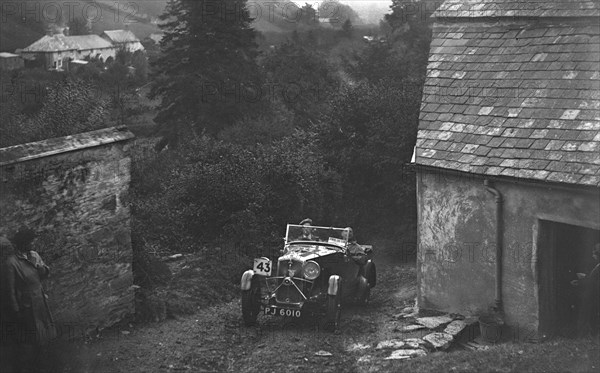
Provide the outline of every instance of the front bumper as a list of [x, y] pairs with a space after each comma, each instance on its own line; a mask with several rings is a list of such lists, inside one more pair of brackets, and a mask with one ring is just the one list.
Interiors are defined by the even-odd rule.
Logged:
[[304, 279], [279, 276], [265, 278], [265, 286], [261, 288], [264, 289], [261, 297], [263, 308], [268, 307], [277, 309], [292, 310], [309, 310], [314, 311], [318, 309], [324, 304], [327, 297], [327, 293], [322, 291], [315, 291], [314, 282]]

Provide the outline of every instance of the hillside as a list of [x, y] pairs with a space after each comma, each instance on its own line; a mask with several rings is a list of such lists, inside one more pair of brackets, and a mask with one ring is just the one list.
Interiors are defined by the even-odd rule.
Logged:
[[[50, 25], [66, 26], [69, 19], [75, 19], [85, 20], [87, 10], [87, 18], [91, 18], [92, 33], [98, 34], [105, 30], [129, 28], [138, 38], [142, 39], [153, 33], [157, 32], [156, 17], [161, 14], [167, 0], [141, 0], [134, 2], [122, 0], [80, 0], [72, 2], [70, 7], [51, 0], [41, 0], [34, 3], [30, 1], [18, 3], [8, 0], [0, 0], [3, 11], [3, 19], [0, 25], [0, 51], [14, 52], [16, 48], [24, 48], [43, 36]], [[26, 12], [26, 9], [35, 9], [36, 13]], [[62, 16], [53, 14], [58, 10], [62, 12]], [[92, 3], [96, 5], [88, 5]]]

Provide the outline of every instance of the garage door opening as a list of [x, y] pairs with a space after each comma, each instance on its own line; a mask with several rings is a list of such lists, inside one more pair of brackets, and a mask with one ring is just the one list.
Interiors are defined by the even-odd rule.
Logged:
[[571, 282], [579, 278], [577, 273], [589, 274], [597, 263], [591, 256], [595, 245], [600, 242], [600, 230], [549, 221], [540, 221], [540, 227], [538, 241], [538, 263], [537, 267], [539, 292], [539, 331], [546, 335], [556, 335], [568, 337], [573, 337], [582, 332], [581, 325], [589, 325], [590, 331], [598, 329], [598, 296], [597, 289], [594, 293], [594, 299], [590, 299], [590, 293], [584, 294], [584, 286], [574, 286]]

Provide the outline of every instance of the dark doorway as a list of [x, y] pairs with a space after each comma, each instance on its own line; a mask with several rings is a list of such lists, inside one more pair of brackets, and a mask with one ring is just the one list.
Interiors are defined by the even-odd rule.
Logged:
[[[538, 240], [538, 263], [537, 267], [539, 292], [539, 328], [540, 332], [547, 335], [576, 336], [578, 332], [578, 324], [583, 316], [582, 310], [590, 304], [598, 304], [599, 299], [587, 299], [588, 305], [584, 305], [584, 296], [582, 287], [572, 285], [572, 281], [578, 279], [577, 273], [589, 274], [597, 263], [592, 257], [592, 252], [595, 245], [600, 242], [600, 231], [598, 230], [579, 226], [548, 221], [540, 221], [540, 228]], [[597, 329], [598, 321], [597, 312], [594, 312], [596, 318], [591, 322]]]

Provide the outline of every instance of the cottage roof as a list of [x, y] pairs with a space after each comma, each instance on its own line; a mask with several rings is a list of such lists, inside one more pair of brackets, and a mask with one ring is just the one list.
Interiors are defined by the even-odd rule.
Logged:
[[95, 49], [112, 48], [113, 46], [111, 43], [97, 35], [79, 35], [75, 36], [68, 36], [68, 38], [74, 43], [80, 47], [78, 49], [82, 50]]
[[51, 52], [73, 50], [77, 50], [78, 46], [73, 43], [69, 38], [62, 34], [56, 34], [51, 36], [47, 35], [44, 36], [32, 44], [22, 50], [22, 52]]
[[[573, 184], [600, 186], [600, 28], [597, 21], [586, 21], [578, 16], [598, 15], [599, 3], [588, 1], [533, 1], [538, 7], [529, 6], [529, 2], [502, 0], [483, 2], [449, 0], [445, 2], [435, 14], [438, 18], [434, 28], [421, 109], [416, 154], [416, 164], [494, 176], [506, 176]], [[493, 4], [495, 17], [512, 16], [506, 21], [488, 18]], [[466, 20], [448, 12], [466, 12], [460, 16], [473, 18]]]
[[62, 34], [56, 34], [51, 36], [46, 35], [37, 41], [22, 50], [22, 52], [52, 52], [74, 50], [84, 50], [109, 48], [113, 47], [111, 43], [97, 35], [88, 35], [66, 36]]
[[139, 39], [129, 30], [109, 30], [103, 32], [112, 42], [117, 43], [135, 42], [139, 42]]

